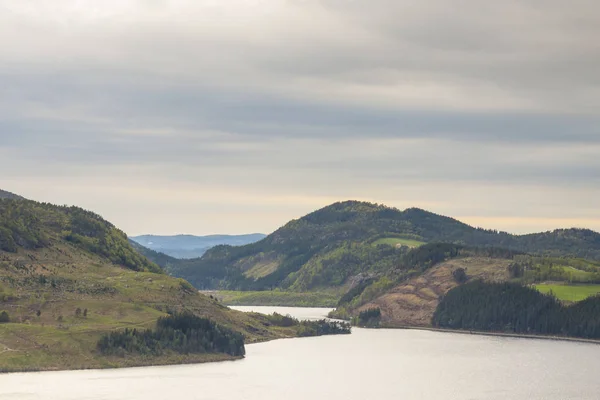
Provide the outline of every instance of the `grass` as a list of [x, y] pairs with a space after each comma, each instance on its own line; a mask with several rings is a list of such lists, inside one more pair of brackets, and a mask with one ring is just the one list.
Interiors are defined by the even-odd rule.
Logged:
[[247, 343], [294, 336], [298, 333], [292, 330], [266, 326], [264, 322], [254, 316], [227, 308], [216, 299], [201, 295], [186, 281], [165, 275], [148, 272], [137, 272], [115, 266], [102, 258], [59, 241], [52, 247], [15, 253], [0, 252], [0, 310], [7, 310], [11, 322], [0, 324], [0, 372], [15, 371], [51, 370], [154, 365], [213, 361], [232, 358], [222, 354], [191, 355], [167, 354], [157, 357], [140, 356], [106, 357], [96, 352], [96, 344], [101, 336], [111, 331], [128, 328], [154, 328], [157, 319], [171, 311], [188, 310], [242, 333]]
[[578, 285], [556, 284], [537, 284], [533, 286], [539, 291], [543, 293], [548, 293], [552, 292], [560, 301], [575, 302], [580, 301], [600, 293], [600, 285]]
[[278, 260], [273, 260], [275, 261], [258, 263], [249, 270], [243, 273], [245, 277], [251, 278], [258, 279], [266, 276], [276, 271], [280, 264]]
[[323, 292], [297, 292], [275, 291], [216, 291], [211, 293], [227, 305], [242, 305], [265, 306], [314, 307], [335, 307], [339, 299], [339, 294]]
[[587, 279], [589, 279], [594, 276], [594, 273], [580, 270], [570, 266], [563, 266], [563, 271], [564, 271], [568, 274], [569, 278], [578, 281], [583, 281]]
[[426, 243], [421, 241], [410, 239], [401, 238], [393, 237], [389, 237], [387, 238], [382, 238], [375, 241], [372, 244], [376, 246], [381, 244], [388, 245], [395, 247], [402, 246], [406, 246], [412, 248], [420, 247]]

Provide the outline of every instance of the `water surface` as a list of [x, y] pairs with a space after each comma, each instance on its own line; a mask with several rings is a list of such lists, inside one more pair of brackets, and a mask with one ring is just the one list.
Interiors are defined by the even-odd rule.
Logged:
[[[280, 340], [247, 346], [247, 358], [240, 361], [208, 364], [91, 371], [50, 372], [0, 375], [0, 400], [42, 399], [47, 400], [152, 400], [178, 399], [227, 400], [304, 400], [308, 399], [347, 400], [392, 400], [512, 399], [545, 400], [598, 399], [600, 395], [600, 380], [596, 377], [600, 366], [600, 346], [592, 344], [443, 333], [413, 330], [374, 330], [354, 329], [352, 335]], [[270, 308], [261, 310], [288, 313], [300, 318], [321, 318], [327, 313], [327, 309]]]
[[301, 320], [317, 320], [326, 318], [328, 313], [334, 309], [332, 308], [320, 308], [298, 307], [287, 307], [265, 306], [232, 306], [229, 308], [245, 312], [257, 312], [265, 314], [271, 314], [275, 312], [284, 315], [290, 315]]

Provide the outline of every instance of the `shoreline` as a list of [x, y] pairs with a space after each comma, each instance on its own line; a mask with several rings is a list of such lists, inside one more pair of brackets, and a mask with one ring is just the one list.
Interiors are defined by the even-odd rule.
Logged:
[[218, 353], [208, 355], [204, 354], [199, 357], [190, 357], [186, 360], [169, 358], [162, 360], [154, 360], [126, 362], [120, 365], [116, 364], [109, 364], [82, 366], [62, 367], [58, 366], [45, 368], [0, 368], [0, 375], [32, 373], [50, 372], [84, 371], [120, 369], [154, 367], [166, 366], [187, 365], [236, 361], [244, 359], [244, 356], [231, 356]]
[[420, 330], [444, 333], [453, 333], [467, 335], [489, 336], [496, 337], [501, 337], [544, 340], [555, 341], [562, 341], [583, 343], [600, 345], [600, 339], [591, 339], [563, 336], [556, 336], [533, 334], [508, 333], [502, 332], [472, 331], [453, 329], [441, 328], [421, 326], [397, 325], [395, 326], [382, 326], [379, 328], [362, 328], [365, 329], [395, 329]]
[[[97, 365], [92, 364], [88, 366], [81, 365], [68, 367], [57, 366], [45, 368], [26, 368], [4, 369], [0, 368], [0, 375], [20, 373], [53, 372], [101, 370], [128, 368], [135, 368], [168, 366], [202, 364], [216, 362], [238, 361], [246, 357], [235, 357], [218, 353], [216, 354], [205, 354], [193, 356], [187, 356], [185, 360], [178, 357], [168, 356], [162, 359], [148, 360], [103, 360], [108, 363]], [[371, 330], [382, 329], [417, 330], [444, 333], [451, 333], [465, 335], [470, 335], [537, 340], [558, 341], [589, 344], [600, 345], [600, 339], [591, 339], [563, 336], [558, 336], [496, 332], [476, 331], [442, 328], [438, 328], [430, 326], [398, 325], [387, 325], [376, 328], [354, 327], [352, 328], [369, 329]], [[272, 338], [245, 343], [249, 345], [269, 342], [276, 340], [299, 338], [292, 335], [292, 337]]]

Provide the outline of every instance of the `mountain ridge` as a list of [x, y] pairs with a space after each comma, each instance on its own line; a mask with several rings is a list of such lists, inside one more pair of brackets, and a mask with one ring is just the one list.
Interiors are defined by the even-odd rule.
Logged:
[[130, 239], [145, 247], [168, 255], [177, 258], [184, 259], [188, 259], [200, 257], [209, 249], [217, 245], [225, 244], [237, 246], [252, 243], [263, 239], [266, 235], [258, 233], [250, 233], [252, 234], [231, 235], [221, 234], [207, 235], [201, 236], [185, 234], [171, 235], [157, 235], [151, 234], [145, 235], [131, 236]]
[[[239, 247], [216, 246], [200, 258], [178, 263], [171, 270], [172, 275], [184, 277], [199, 288], [216, 289], [264, 290], [273, 288], [310, 290], [319, 287], [339, 286], [353, 275], [363, 273], [377, 273], [385, 269], [393, 268], [394, 262], [403, 253], [401, 249], [381, 248], [371, 245], [381, 239], [395, 238], [399, 241], [413, 241], [427, 243], [443, 242], [480, 247], [498, 247], [510, 250], [550, 256], [569, 256], [600, 260], [600, 234], [588, 229], [571, 228], [524, 235], [515, 235], [505, 232], [474, 227], [455, 219], [413, 207], [403, 211], [380, 204], [356, 201], [343, 201], [334, 203], [287, 223], [259, 242]], [[313, 283], [299, 282], [300, 270], [312, 269], [319, 279], [311, 279]], [[383, 265], [376, 265], [381, 260], [386, 260]]]

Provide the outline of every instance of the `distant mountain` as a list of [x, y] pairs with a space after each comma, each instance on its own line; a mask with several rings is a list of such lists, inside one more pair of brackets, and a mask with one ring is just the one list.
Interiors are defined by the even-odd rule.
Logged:
[[188, 280], [198, 288], [223, 288], [247, 290], [262, 290], [276, 288], [298, 291], [338, 287], [365, 276], [379, 276], [396, 267], [408, 248], [424, 243], [442, 242], [479, 247], [498, 247], [516, 251], [549, 256], [572, 256], [600, 260], [600, 234], [586, 229], [563, 229], [538, 234], [518, 235], [472, 227], [455, 219], [439, 215], [417, 208], [411, 208], [404, 211], [376, 204], [354, 201], [347, 201], [333, 204], [290, 222], [259, 242], [239, 247], [216, 246], [199, 259], [186, 260], [171, 266], [170, 273]]
[[240, 246], [256, 242], [264, 239], [266, 235], [258, 233], [253, 234], [235, 235], [212, 235], [204, 236], [182, 235], [167, 236], [151, 235], [145, 235], [130, 237], [130, 239], [147, 248], [180, 259], [188, 259], [200, 257], [209, 249], [218, 245], [223, 245]]
[[24, 200], [24, 198], [20, 196], [7, 191], [1, 190], [0, 188], [0, 199], [15, 199]]

